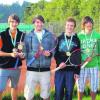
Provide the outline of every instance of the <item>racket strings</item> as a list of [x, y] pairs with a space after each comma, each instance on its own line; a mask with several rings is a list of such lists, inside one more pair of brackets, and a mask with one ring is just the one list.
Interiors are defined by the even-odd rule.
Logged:
[[80, 49], [75, 49], [67, 59], [65, 62], [67, 65], [68, 66], [80, 66], [81, 64], [81, 53], [80, 55], [81, 51]]

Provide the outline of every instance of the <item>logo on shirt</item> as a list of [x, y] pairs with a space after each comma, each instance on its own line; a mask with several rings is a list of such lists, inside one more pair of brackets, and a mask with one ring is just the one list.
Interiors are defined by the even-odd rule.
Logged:
[[70, 46], [69, 51], [66, 45], [66, 41], [65, 40], [61, 40], [59, 46], [59, 50], [60, 52], [64, 52], [71, 51], [71, 50], [73, 47], [77, 47], [77, 43], [76, 45], [72, 40], [72, 42]]

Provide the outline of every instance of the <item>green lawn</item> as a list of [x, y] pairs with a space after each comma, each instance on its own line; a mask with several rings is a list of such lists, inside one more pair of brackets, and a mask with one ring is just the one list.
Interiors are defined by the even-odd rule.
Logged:
[[[89, 96], [84, 96], [82, 100], [91, 100], [91, 97]], [[100, 93], [98, 96], [97, 94], [96, 100], [100, 100]], [[76, 97], [72, 100], [77, 100], [77, 97]]]
[[[10, 95], [7, 95], [3, 97], [3, 100], [11, 100], [11, 99]], [[34, 100], [41, 100], [43, 99], [40, 99], [39, 94], [36, 94]], [[90, 96], [85, 96], [84, 95], [83, 100], [91, 100]], [[20, 96], [18, 96], [18, 100], [25, 100], [24, 96], [22, 95]], [[52, 92], [50, 98], [50, 100], [54, 100], [54, 92]], [[98, 94], [96, 98], [96, 100], [100, 100], [100, 94]], [[75, 96], [74, 95], [73, 100], [77, 100], [77, 97]]]

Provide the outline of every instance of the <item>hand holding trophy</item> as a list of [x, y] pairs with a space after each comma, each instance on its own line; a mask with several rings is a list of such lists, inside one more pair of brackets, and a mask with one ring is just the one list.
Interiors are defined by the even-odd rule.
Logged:
[[18, 56], [22, 59], [26, 58], [25, 57], [24, 52], [23, 54], [23, 49], [24, 43], [22, 42], [21, 41], [18, 45], [18, 50], [17, 48]]
[[23, 49], [23, 42], [19, 42], [17, 48], [13, 48], [12, 58], [13, 57], [18, 57], [22, 59], [26, 58], [25, 57], [23, 51], [22, 53]]

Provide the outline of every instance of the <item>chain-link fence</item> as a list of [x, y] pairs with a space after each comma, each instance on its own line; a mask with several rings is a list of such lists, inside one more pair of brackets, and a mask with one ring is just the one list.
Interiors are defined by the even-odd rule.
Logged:
[[[62, 32], [64, 31], [65, 27], [65, 22], [56, 21], [52, 21], [54, 22], [45, 23], [45, 26], [44, 27], [48, 29], [50, 31], [58, 35]], [[22, 23], [18, 26], [21, 31], [27, 32], [31, 31], [34, 27], [32, 24], [28, 24]], [[100, 33], [100, 20], [98, 19], [99, 20], [95, 20], [94, 23], [94, 29], [98, 32]], [[0, 23], [0, 32], [4, 30], [6, 30], [4, 29], [8, 27], [8, 24], [6, 23]], [[81, 21], [79, 20], [77, 20], [77, 25], [75, 31], [78, 32], [81, 30]]]
[[[46, 23], [45, 26], [48, 30], [58, 35], [62, 32], [64, 31], [65, 26], [65, 22], [61, 22], [57, 21], [59, 22], [56, 21], [54, 22]], [[94, 23], [94, 29], [98, 32], [100, 33], [100, 20], [95, 20]], [[78, 32], [81, 30], [81, 20], [80, 22], [78, 19], [77, 24], [75, 31]]]

